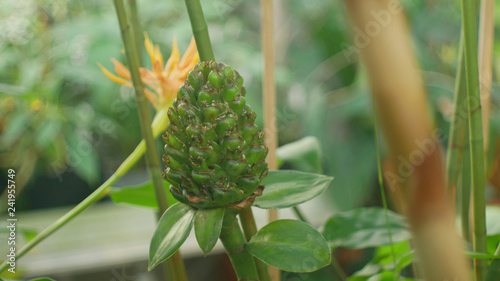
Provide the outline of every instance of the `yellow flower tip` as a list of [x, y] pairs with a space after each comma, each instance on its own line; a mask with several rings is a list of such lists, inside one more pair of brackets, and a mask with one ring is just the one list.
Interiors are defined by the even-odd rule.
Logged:
[[145, 39], [145, 47], [149, 56], [150, 56], [152, 64], [156, 61], [154, 44], [152, 42], [149, 37], [147, 33], [145, 31], [144, 35]]
[[180, 52], [177, 45], [177, 41], [174, 36], [172, 51], [170, 57], [165, 66], [165, 70], [168, 76], [175, 68], [176, 68], [180, 60]]
[[113, 58], [111, 60], [114, 66], [115, 70], [116, 73], [121, 77], [128, 80], [131, 80], [131, 75], [129, 71], [122, 63], [117, 60]]
[[101, 65], [102, 64], [97, 63], [104, 75], [114, 82], [119, 84], [126, 85], [131, 87], [132, 85], [132, 83], [131, 82], [127, 80], [117, 76], [113, 74]]

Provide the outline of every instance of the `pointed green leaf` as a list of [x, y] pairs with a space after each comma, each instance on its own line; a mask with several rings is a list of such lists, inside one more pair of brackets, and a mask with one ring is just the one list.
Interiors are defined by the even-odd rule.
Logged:
[[292, 220], [277, 220], [265, 226], [251, 239], [247, 245], [248, 250], [256, 257], [268, 264], [276, 267], [282, 270], [293, 272], [311, 272], [319, 269], [329, 264], [331, 260], [330, 250], [324, 237], [315, 229], [305, 222]]
[[499, 258], [493, 260], [490, 265], [488, 269], [485, 281], [498, 281], [498, 279], [500, 275], [500, 256], [496, 256]]
[[[110, 192], [110, 196], [112, 200], [116, 203], [124, 203], [133, 205], [137, 206], [153, 208], [158, 209], [158, 206], [155, 193], [154, 188], [151, 181], [135, 186], [121, 187], [111, 187]], [[169, 204], [173, 204], [178, 202], [171, 194], [169, 191], [170, 182], [164, 181], [166, 191], [168, 199]]]
[[152, 270], [156, 266], [174, 254], [187, 238], [192, 228], [194, 217], [196, 212], [190, 207], [180, 203], [176, 203], [169, 208], [162, 216], [151, 241], [149, 255], [149, 261], [148, 270]]
[[[340, 246], [350, 248], [358, 248], [376, 247], [390, 244], [389, 233], [385, 216], [385, 210], [382, 208], [359, 208], [351, 211], [336, 213], [328, 220], [323, 230], [323, 234], [329, 244], [332, 248]], [[392, 242], [395, 243], [410, 239], [410, 233], [406, 222], [404, 218], [398, 214], [388, 210], [388, 215], [391, 228]]]
[[216, 243], [219, 237], [222, 227], [223, 218], [224, 214], [224, 208], [218, 208], [216, 209], [201, 209], [197, 211], [195, 218], [195, 230], [196, 238], [201, 249], [202, 249], [203, 253], [208, 254], [212, 250]]
[[473, 259], [500, 259], [500, 256], [498, 255], [484, 253], [471, 251], [465, 251], [465, 254], [469, 257]]
[[53, 279], [44, 277], [44, 278], [31, 279], [30, 281], [56, 281]]
[[262, 183], [265, 187], [262, 195], [256, 198], [254, 205], [258, 207], [266, 209], [271, 208], [285, 208], [292, 207], [310, 200], [319, 195], [329, 186], [334, 178], [319, 174], [308, 173], [290, 170], [283, 170], [281, 171], [270, 171], [266, 178], [263, 179]]

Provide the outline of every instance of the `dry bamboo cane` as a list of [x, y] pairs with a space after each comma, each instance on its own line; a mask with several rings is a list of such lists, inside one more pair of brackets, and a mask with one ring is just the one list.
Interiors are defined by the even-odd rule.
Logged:
[[[263, 95], [264, 121], [265, 143], [269, 150], [268, 152], [267, 161], [269, 165], [269, 170], [277, 170], [277, 165], [276, 150], [278, 142], [276, 119], [276, 97], [274, 77], [274, 39], [273, 8], [273, 4], [272, 0], [261, 0], [261, 23], [262, 41], [263, 63]], [[276, 268], [270, 266], [269, 271], [273, 281], [280, 281], [280, 271]], [[278, 219], [278, 214], [277, 210], [269, 210], [268, 217], [270, 222], [274, 221]]]
[[413, 234], [415, 247], [420, 261], [419, 267], [420, 273], [425, 280], [470, 280], [469, 267], [463, 253], [463, 245], [456, 232], [454, 222], [454, 212], [451, 207], [445, 177], [443, 150], [439, 142], [440, 132], [434, 128], [428, 114], [426, 94], [421, 75], [413, 52], [405, 17], [400, 3], [396, 0], [345, 0], [347, 9], [355, 29], [355, 47], [360, 53], [369, 75], [372, 92], [377, 110], [379, 114], [378, 118], [388, 143], [391, 165], [395, 174], [385, 175], [391, 188], [400, 188], [405, 207], [405, 214], [409, 220]]

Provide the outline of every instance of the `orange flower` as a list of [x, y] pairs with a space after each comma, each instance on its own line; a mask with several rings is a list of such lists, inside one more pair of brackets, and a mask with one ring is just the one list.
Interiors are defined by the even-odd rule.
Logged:
[[[145, 32], [145, 46], [151, 60], [152, 70], [140, 67], [140, 73], [141, 79], [146, 86], [145, 95], [157, 110], [169, 104], [176, 96], [178, 89], [184, 82], [189, 72], [199, 62], [199, 56], [194, 39], [192, 39], [187, 49], [182, 58], [178, 49], [176, 39], [174, 38], [172, 51], [168, 61], [164, 65], [164, 60], [158, 45], [154, 45]], [[99, 64], [102, 71], [108, 78], [117, 83], [132, 87], [131, 75], [128, 69], [113, 57], [111, 60], [114, 65], [114, 68], [117, 75], [113, 74], [109, 71]]]

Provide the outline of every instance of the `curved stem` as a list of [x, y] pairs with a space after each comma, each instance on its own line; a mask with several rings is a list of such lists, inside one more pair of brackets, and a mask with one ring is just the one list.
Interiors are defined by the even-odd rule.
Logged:
[[234, 213], [225, 215], [222, 229], [220, 239], [228, 254], [238, 279], [242, 281], [259, 281], [259, 276], [256, 269], [254, 258], [246, 248], [246, 241], [236, 219]]
[[206, 61], [215, 60], [215, 59], [210, 39], [207, 26], [201, 5], [199, 0], [185, 0], [185, 2], [192, 27], [192, 31], [194, 36], [201, 61]]
[[[251, 207], [250, 207], [240, 212], [239, 216], [246, 240], [249, 241], [257, 232], [257, 228], [254, 216]], [[257, 258], [254, 257], [254, 259], [259, 277], [261, 281], [271, 281], [269, 270], [267, 264]]]

